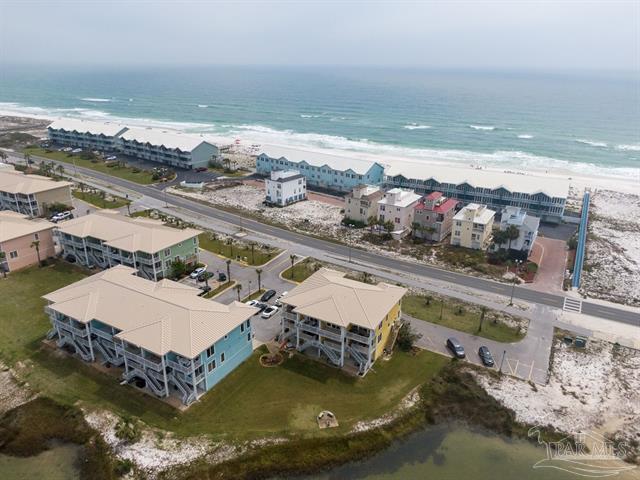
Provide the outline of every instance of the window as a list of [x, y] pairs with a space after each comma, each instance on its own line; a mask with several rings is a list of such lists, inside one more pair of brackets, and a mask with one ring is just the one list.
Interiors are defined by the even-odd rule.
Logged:
[[195, 369], [195, 375], [198, 376], [202, 374], [204, 370], [202, 365]]
[[224, 339], [227, 340], [228, 338], [228, 334], [224, 336]]
[[220, 361], [222, 364], [225, 360], [225, 354], [223, 351], [220, 356]]
[[213, 356], [215, 352], [215, 346], [213, 345], [207, 349], [207, 358], [209, 358]]
[[10, 253], [10, 258], [13, 259], [18, 257], [18, 255], [17, 251], [13, 251], [11, 252]]
[[250, 342], [251, 340], [251, 333], [248, 333], [247, 336], [247, 341]]
[[165, 266], [166, 268], [170, 268], [171, 266], [171, 261], [172, 260], [169, 259], [165, 260]]
[[197, 237], [194, 237], [193, 239], [193, 243], [194, 245], [197, 244]]
[[249, 328], [250, 328], [250, 324], [251, 325], [249, 318], [246, 322], [246, 327]]
[[212, 372], [216, 367], [216, 365], [215, 360], [212, 360], [211, 363], [209, 363], [207, 367], [208, 373]]
[[240, 329], [241, 327], [241, 333], [244, 332], [245, 328], [244, 324], [245, 323], [241, 324]]
[[39, 234], [37, 233], [34, 234], [34, 239], [37, 240], [39, 240]]
[[171, 254], [171, 249], [169, 248], [170, 249], [165, 249], [164, 253], [166, 257], [167, 256], [170, 256]]

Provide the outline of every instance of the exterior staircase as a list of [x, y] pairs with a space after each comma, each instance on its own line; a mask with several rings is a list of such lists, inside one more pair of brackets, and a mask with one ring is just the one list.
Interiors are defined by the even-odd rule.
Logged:
[[106, 341], [98, 337], [97, 339], [94, 339], [93, 344], [96, 348], [103, 356], [109, 363], [115, 366], [121, 366], [124, 362], [124, 357], [118, 356], [115, 350], [115, 347], [107, 344]]
[[340, 357], [331, 349], [326, 346], [320, 342], [316, 340], [306, 340], [304, 344], [300, 347], [299, 351], [302, 352], [310, 347], [320, 348], [320, 349], [329, 359], [333, 363], [338, 366], [340, 366]]
[[365, 369], [368, 359], [360, 352], [356, 349], [350, 345], [346, 345], [346, 351], [350, 353], [351, 357], [359, 364], [359, 372], [362, 373]]
[[169, 374], [167, 378], [169, 383], [176, 386], [177, 389], [181, 392], [182, 396], [182, 401], [185, 405], [189, 405], [197, 399], [193, 391], [193, 389], [189, 388], [187, 384], [174, 374]]

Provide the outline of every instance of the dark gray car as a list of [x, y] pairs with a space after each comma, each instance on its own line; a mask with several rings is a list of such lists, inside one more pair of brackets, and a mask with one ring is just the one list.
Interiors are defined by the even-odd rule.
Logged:
[[447, 339], [446, 344], [448, 349], [453, 353], [455, 357], [461, 359], [465, 358], [465, 353], [464, 348], [458, 340], [453, 337]]

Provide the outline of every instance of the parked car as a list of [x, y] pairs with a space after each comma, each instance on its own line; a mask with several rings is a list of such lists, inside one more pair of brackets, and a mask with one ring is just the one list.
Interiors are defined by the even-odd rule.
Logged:
[[460, 359], [465, 358], [465, 353], [464, 348], [458, 340], [453, 337], [447, 339], [446, 345], [449, 350], [453, 353], [455, 357]]
[[62, 211], [64, 212], [59, 212], [50, 217], [50, 221], [54, 223], [74, 218], [73, 217], [73, 215], [71, 211]]
[[485, 346], [481, 346], [479, 349], [478, 354], [483, 364], [488, 367], [493, 367], [495, 364], [494, 360], [491, 354], [489, 349]]
[[112, 161], [117, 160], [117, 157], [113, 155], [111, 156], [109, 156], [104, 160], [108, 161]]
[[203, 282], [208, 279], [214, 276], [214, 275], [212, 272], [204, 271], [197, 276], [197, 281], [199, 282]]
[[218, 281], [221, 282], [226, 282], [227, 280], [227, 275], [225, 273], [221, 272], [219, 272], [218, 275]]
[[81, 148], [78, 148], [74, 149], [70, 152], [73, 153], [81, 153], [82, 151], [82, 149]]
[[205, 167], [199, 167], [195, 169], [195, 172], [206, 172], [207, 170], [207, 168]]
[[246, 305], [251, 306], [256, 306], [257, 303], [260, 303], [256, 300], [251, 300], [244, 302]]
[[260, 301], [263, 302], [267, 302], [276, 295], [276, 291], [272, 289], [271, 289], [269, 290], [268, 290], [261, 296]]
[[278, 297], [274, 303], [277, 306], [282, 306], [282, 301], [283, 297], [285, 297], [288, 293], [289, 292], [285, 291]]
[[279, 308], [276, 306], [268, 306], [262, 313], [261, 317], [265, 319], [271, 318], [274, 315], [278, 312]]
[[200, 276], [199, 275], [204, 273], [205, 271], [206, 273], [206, 266], [202, 266], [204, 267], [199, 267], [194, 270], [190, 275], [190, 278], [192, 279], [196, 279]]
[[270, 306], [267, 303], [256, 301], [256, 303], [251, 306], [255, 306], [253, 307], [258, 308], [258, 311], [253, 315], [256, 315], [262, 312]]

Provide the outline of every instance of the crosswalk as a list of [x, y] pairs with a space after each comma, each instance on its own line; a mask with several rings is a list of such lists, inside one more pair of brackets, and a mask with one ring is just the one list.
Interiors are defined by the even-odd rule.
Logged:
[[563, 310], [569, 312], [577, 313], [581, 313], [582, 307], [582, 300], [573, 299], [568, 297], [564, 298]]

